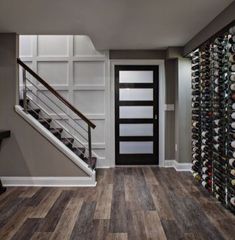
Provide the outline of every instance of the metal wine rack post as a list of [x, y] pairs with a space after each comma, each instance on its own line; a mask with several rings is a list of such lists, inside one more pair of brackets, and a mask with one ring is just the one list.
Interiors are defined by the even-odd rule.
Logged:
[[235, 26], [229, 30], [229, 32], [226, 51], [227, 68], [227, 72], [226, 76], [228, 80], [228, 126], [229, 132], [228, 137], [229, 135], [227, 147], [228, 152], [227, 165], [227, 206], [235, 215], [235, 171], [235, 167], [234, 169], [235, 163], [235, 145], [234, 147], [235, 139], [235, 108], [234, 106], [235, 100], [235, 48]]
[[201, 170], [202, 166], [201, 161], [201, 132], [200, 101], [200, 97], [201, 90], [200, 79], [199, 75], [200, 75], [199, 55], [199, 51], [197, 48], [192, 54], [192, 169], [194, 178], [198, 181], [202, 180], [201, 179]]
[[214, 41], [211, 48], [212, 54], [212, 62], [211, 67], [213, 86], [213, 129], [213, 164], [212, 162], [213, 170], [213, 194], [222, 204], [226, 205], [226, 144], [227, 129], [226, 126], [226, 114], [227, 116], [226, 107], [226, 98], [227, 82], [223, 68], [225, 50], [224, 47], [226, 44], [226, 39], [222, 36], [218, 36]]
[[210, 45], [206, 44], [200, 48], [200, 69], [201, 91], [201, 141], [202, 143], [201, 148], [202, 170], [201, 168], [202, 174], [202, 184], [210, 193], [212, 189], [212, 175], [211, 171], [212, 153], [212, 111], [211, 92], [212, 92], [210, 79], [211, 75], [210, 70]]

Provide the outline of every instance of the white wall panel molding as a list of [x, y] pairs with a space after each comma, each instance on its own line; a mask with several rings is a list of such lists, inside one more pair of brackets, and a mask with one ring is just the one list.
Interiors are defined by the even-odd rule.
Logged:
[[174, 104], [165, 104], [165, 111], [174, 111], [175, 109], [175, 108]]
[[[90, 39], [86, 36], [45, 36], [20, 36], [20, 57], [22, 61], [26, 62], [30, 67], [51, 84], [52, 87], [65, 97], [70, 102], [92, 121], [96, 123], [98, 127], [92, 131], [94, 153], [97, 149], [97, 155], [102, 152], [102, 156], [98, 156], [98, 166], [102, 166], [103, 162], [107, 166], [106, 147], [106, 141], [108, 132], [106, 130], [108, 127], [107, 122], [109, 98], [106, 101], [109, 89], [109, 81], [108, 52], [100, 52], [96, 51]], [[66, 121], [73, 126], [77, 125], [62, 112], [57, 115], [45, 107], [51, 118], [61, 122]], [[51, 104], [48, 99], [44, 97], [42, 93], [54, 98], [43, 86], [36, 82], [38, 89], [33, 91], [36, 96], [42, 97], [47, 103]], [[70, 114], [71, 117], [78, 121], [80, 119], [64, 107], [65, 112]], [[37, 103], [40, 104], [39, 100]]]

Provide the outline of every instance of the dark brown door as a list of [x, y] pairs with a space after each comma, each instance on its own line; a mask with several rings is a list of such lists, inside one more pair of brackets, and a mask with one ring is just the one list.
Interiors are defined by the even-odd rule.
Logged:
[[116, 165], [158, 165], [158, 89], [159, 71], [158, 66], [128, 65], [116, 65], [115, 68], [115, 149]]

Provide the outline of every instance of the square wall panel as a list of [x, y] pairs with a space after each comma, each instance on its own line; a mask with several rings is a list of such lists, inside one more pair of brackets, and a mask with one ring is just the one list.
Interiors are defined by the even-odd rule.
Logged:
[[32, 49], [33, 43], [33, 38], [36, 36], [32, 36], [20, 35], [19, 38], [19, 56], [22, 57], [32, 57], [33, 55], [33, 47]]
[[[91, 129], [91, 134], [92, 142], [93, 144], [98, 143], [104, 143], [105, 141], [105, 120], [94, 120], [90, 119], [96, 126], [96, 128], [95, 129]], [[86, 129], [87, 129], [87, 125], [84, 121], [80, 120], [76, 120], [76, 122], [82, 126]], [[79, 127], [77, 127], [80, 133], [88, 139], [87, 134], [87, 133], [85, 134], [83, 130], [83, 132], [79, 130]], [[75, 135], [79, 138], [77, 139], [82, 139], [75, 131]]]
[[91, 40], [88, 36], [82, 35], [78, 35], [80, 36], [74, 36], [74, 55], [77, 56], [99, 56], [103, 54], [97, 51], [96, 50]]
[[50, 84], [53, 85], [63, 85], [68, 83], [68, 66], [67, 62], [51, 62], [47, 61], [49, 62], [38, 62], [38, 74], [46, 81]]
[[39, 35], [38, 38], [38, 56], [49, 56], [51, 57], [56, 56], [54, 57], [63, 56], [68, 56], [68, 36], [64, 36], [44, 35]]
[[105, 67], [104, 62], [75, 62], [74, 65], [74, 84], [77, 85], [103, 85], [105, 82]]
[[[48, 91], [46, 91], [42, 90], [37, 93], [40, 100], [38, 100], [38, 104], [44, 108], [48, 113], [53, 114], [57, 113], [61, 114], [68, 111], [68, 107], [63, 104], [55, 95]], [[66, 91], [58, 91], [60, 95], [61, 95], [66, 99], [68, 100], [68, 92]]]
[[104, 102], [105, 96], [104, 91], [74, 91], [74, 106], [81, 112], [86, 115], [87, 114], [104, 114], [104, 110], [105, 106]]

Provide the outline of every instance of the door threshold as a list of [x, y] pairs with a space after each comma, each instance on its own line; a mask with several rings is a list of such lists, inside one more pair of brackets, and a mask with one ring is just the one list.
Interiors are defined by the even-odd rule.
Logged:
[[156, 168], [160, 166], [158, 165], [115, 165], [115, 168], [119, 168], [119, 167], [123, 168], [127, 167], [126, 168], [134, 167], [132, 168], [137, 168], [142, 167], [140, 168], [151, 167], [156, 167]]

